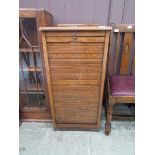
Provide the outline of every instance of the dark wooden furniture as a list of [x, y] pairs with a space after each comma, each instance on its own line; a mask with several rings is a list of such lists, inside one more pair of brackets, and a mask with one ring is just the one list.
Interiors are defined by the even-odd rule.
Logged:
[[107, 58], [108, 50], [109, 38], [111, 27], [101, 27], [103, 26], [93, 27], [95, 26], [85, 27], [65, 26], [63, 27], [40, 28], [42, 35], [43, 47], [47, 80], [48, 90], [49, 95], [53, 121], [54, 128], [77, 129], [85, 129], [98, 130], [100, 126], [101, 110], [103, 94], [105, 78]]
[[42, 61], [42, 45], [40, 33], [38, 30], [40, 26], [52, 26], [53, 20], [53, 18], [51, 14], [50, 14], [46, 11], [42, 9], [20, 9], [19, 12], [19, 66], [19, 88], [19, 95], [20, 115], [21, 119], [50, 119], [50, 112], [46, 83], [43, 81], [47, 79], [44, 75], [44, 71], [43, 67], [44, 65], [44, 61]]
[[135, 103], [135, 78], [134, 74], [135, 62], [135, 26], [133, 25], [117, 25], [113, 26], [113, 33], [111, 33], [110, 48], [109, 56], [108, 69], [108, 98], [109, 104], [107, 108], [107, 115], [105, 127], [105, 134], [108, 136], [111, 130], [111, 122], [113, 110], [113, 106], [118, 103], [131, 103], [131, 104]]

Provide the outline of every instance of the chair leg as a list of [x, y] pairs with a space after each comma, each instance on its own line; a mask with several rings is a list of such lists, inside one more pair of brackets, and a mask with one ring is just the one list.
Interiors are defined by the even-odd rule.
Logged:
[[105, 126], [105, 134], [108, 135], [110, 134], [111, 130], [111, 123], [113, 108], [113, 103], [109, 102], [109, 106], [107, 112], [107, 116]]

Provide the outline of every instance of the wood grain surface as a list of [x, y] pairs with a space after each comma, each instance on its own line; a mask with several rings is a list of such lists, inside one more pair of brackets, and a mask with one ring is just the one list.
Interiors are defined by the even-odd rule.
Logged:
[[100, 126], [100, 119], [105, 76], [107, 60], [108, 49], [110, 29], [109, 27], [104, 28], [106, 29], [91, 28], [92, 26], [88, 27], [81, 27], [74, 29], [68, 27], [48, 28], [40, 28], [42, 31], [43, 43], [44, 51], [44, 55], [48, 89], [50, 100], [51, 109], [53, 114], [54, 122], [54, 127], [57, 128], [65, 127], [69, 128], [77, 128], [98, 129]]

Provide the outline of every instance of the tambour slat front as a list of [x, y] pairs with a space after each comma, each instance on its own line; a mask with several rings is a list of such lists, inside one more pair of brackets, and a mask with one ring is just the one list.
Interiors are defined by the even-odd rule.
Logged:
[[47, 80], [48, 90], [54, 127], [64, 128], [73, 128], [75, 129], [81, 127], [81, 129], [86, 128], [90, 129], [92, 124], [92, 129], [98, 129], [100, 125], [100, 120], [102, 101], [104, 85], [106, 64], [107, 59], [108, 47], [109, 39], [110, 27], [101, 28], [99, 27], [91, 30], [90, 28], [85, 28], [70, 29], [70, 27], [66, 28], [62, 31], [62, 28], [59, 29], [54, 27], [49, 29], [45, 28], [41, 28], [42, 33], [42, 37], [44, 52], [44, 57]]

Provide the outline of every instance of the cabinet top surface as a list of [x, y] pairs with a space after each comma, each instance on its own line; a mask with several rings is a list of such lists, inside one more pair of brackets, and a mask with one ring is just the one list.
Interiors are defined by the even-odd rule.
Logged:
[[38, 8], [40, 9], [34, 8], [19, 8], [19, 11], [45, 11], [45, 9], [43, 8]]
[[69, 26], [67, 27], [40, 27], [39, 30], [42, 31], [69, 31], [78, 30], [76, 31], [80, 30], [78, 31], [83, 30], [91, 30], [89, 31], [93, 30], [91, 31], [96, 30], [96, 31], [103, 30], [110, 30], [113, 28], [109, 26], [80, 26], [82, 27], [74, 26]]
[[37, 8], [39, 9], [35, 8], [19, 8], [19, 14], [24, 13], [28, 14], [40, 12], [43, 13], [43, 12], [47, 13], [51, 15], [48, 11], [43, 8]]

